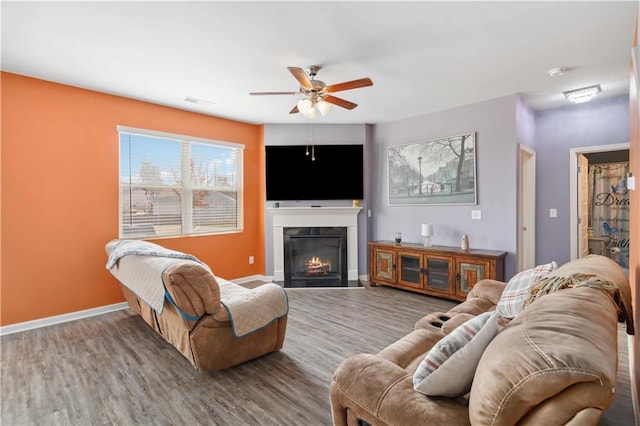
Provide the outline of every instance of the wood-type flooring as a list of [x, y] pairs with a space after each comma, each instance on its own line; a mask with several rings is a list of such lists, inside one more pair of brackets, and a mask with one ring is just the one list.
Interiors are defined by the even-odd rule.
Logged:
[[[328, 387], [335, 369], [344, 358], [360, 353], [375, 353], [411, 331], [415, 322], [425, 314], [436, 311], [446, 311], [457, 303], [385, 287], [366, 288], [288, 289], [290, 310], [286, 340], [282, 350], [236, 367], [213, 373], [198, 373], [185, 358], [128, 309], [71, 322], [4, 336], [1, 340], [1, 395], [0, 418], [2, 425], [257, 425], [331, 425]], [[626, 336], [620, 327], [620, 381], [613, 405], [604, 415], [601, 425], [633, 425], [629, 384]]]

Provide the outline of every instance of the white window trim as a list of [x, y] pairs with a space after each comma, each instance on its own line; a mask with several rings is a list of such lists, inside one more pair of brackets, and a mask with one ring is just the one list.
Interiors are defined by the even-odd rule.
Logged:
[[115, 129], [119, 132], [128, 133], [144, 136], [149, 136], [168, 139], [186, 141], [192, 142], [213, 144], [241, 149], [245, 149], [245, 145], [243, 144], [232, 142], [216, 140], [178, 134], [136, 128], [117, 125]]
[[[191, 142], [209, 144], [234, 148], [242, 150], [246, 148], [245, 144], [211, 139], [172, 133], [137, 128], [118, 125], [116, 127], [118, 134], [125, 133], [129, 133], [134, 135], [147, 136], [172, 140], [173, 141], [178, 140], [182, 142]], [[238, 191], [240, 195], [240, 206], [238, 210], [238, 226], [235, 230], [212, 233], [192, 233], [192, 224], [189, 222], [189, 232], [174, 234], [166, 234], [152, 237], [148, 236], [126, 237], [137, 239], [156, 239], [199, 236], [239, 233], [244, 231], [244, 155], [242, 155], [240, 161], [237, 179], [238, 179]], [[123, 239], [122, 232], [122, 200], [120, 195], [118, 195], [118, 207], [119, 237]], [[183, 176], [183, 182], [187, 182], [191, 186], [190, 179]], [[189, 149], [189, 145], [182, 143], [182, 149]], [[118, 150], [121, 146], [120, 141], [118, 141]], [[187, 214], [186, 217], [192, 218], [191, 214]], [[185, 156], [181, 154], [181, 157], [184, 161]], [[186, 203], [182, 203], [184, 210]], [[120, 151], [117, 157], [120, 158]], [[120, 182], [119, 187], [118, 192], [120, 192]]]

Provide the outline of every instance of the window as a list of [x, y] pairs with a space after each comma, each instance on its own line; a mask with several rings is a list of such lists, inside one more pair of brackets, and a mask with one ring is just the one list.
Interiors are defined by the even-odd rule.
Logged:
[[146, 238], [236, 232], [242, 230], [242, 171], [244, 145], [118, 126], [120, 150], [120, 193], [120, 238]]

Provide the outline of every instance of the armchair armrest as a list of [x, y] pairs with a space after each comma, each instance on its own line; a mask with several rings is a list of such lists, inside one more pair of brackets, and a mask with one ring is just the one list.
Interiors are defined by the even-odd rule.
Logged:
[[483, 279], [474, 285], [467, 295], [467, 300], [474, 298], [479, 298], [484, 299], [490, 301], [494, 305], [496, 305], [500, 299], [503, 291], [506, 286], [505, 282], [495, 280], [491, 279]]
[[[333, 421], [334, 425], [347, 426], [354, 416], [374, 425], [412, 426], [418, 423], [424, 424], [469, 425], [467, 407], [460, 400], [448, 398], [431, 398], [413, 390], [412, 373], [381, 357], [369, 354], [361, 354], [346, 359], [337, 369], [330, 387], [330, 393]], [[348, 409], [352, 412], [348, 416]]]
[[[412, 362], [418, 358], [421, 360], [425, 355], [435, 344], [439, 340], [443, 337], [442, 333], [424, 329], [419, 329], [412, 332], [388, 346], [376, 355], [386, 360], [403, 369], [407, 368]], [[406, 373], [412, 373], [407, 371]]]
[[177, 306], [186, 314], [193, 317], [200, 317], [206, 314], [214, 314], [222, 309], [220, 302], [220, 290], [215, 278], [211, 272], [201, 265], [189, 262], [177, 262], [163, 271], [162, 278], [167, 291]]

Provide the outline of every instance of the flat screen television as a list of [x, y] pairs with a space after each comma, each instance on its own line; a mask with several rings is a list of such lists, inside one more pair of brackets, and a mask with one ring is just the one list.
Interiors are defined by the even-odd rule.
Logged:
[[306, 145], [295, 145], [293, 146], [266, 146], [266, 197], [268, 201], [303, 200], [350, 200], [363, 199], [363, 145], [314, 145], [313, 150], [315, 160], [312, 159], [312, 146], [308, 146], [308, 156]]

